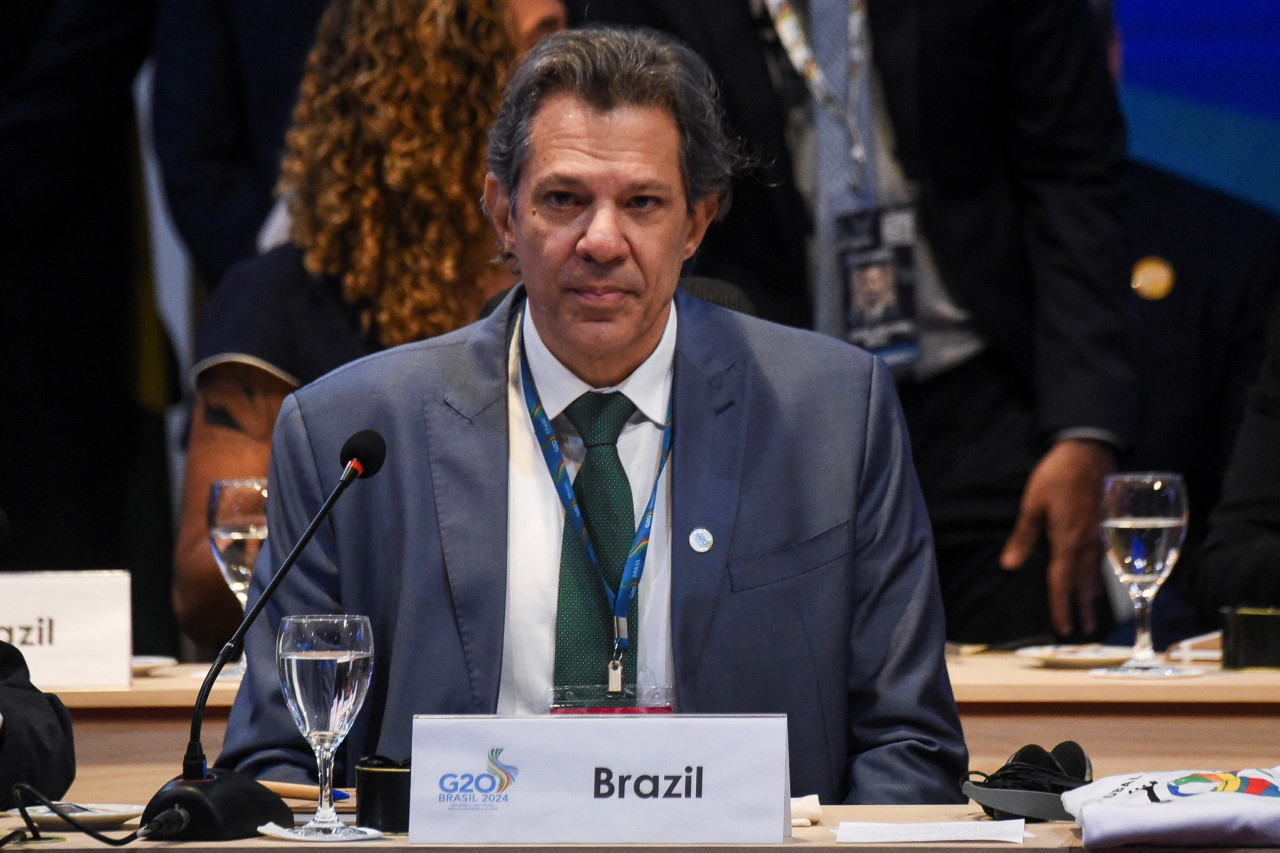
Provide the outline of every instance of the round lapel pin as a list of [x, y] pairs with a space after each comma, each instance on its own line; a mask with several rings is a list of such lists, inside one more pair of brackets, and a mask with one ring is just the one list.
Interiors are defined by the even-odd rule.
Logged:
[[694, 529], [689, 536], [689, 543], [693, 550], [698, 553], [705, 553], [709, 551], [714, 543], [714, 539], [711, 532], [704, 528], [700, 527]]

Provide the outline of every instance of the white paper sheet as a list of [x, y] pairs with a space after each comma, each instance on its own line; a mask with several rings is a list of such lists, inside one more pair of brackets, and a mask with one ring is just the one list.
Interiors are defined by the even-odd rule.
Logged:
[[840, 843], [882, 843], [905, 842], [916, 843], [966, 841], [999, 841], [1022, 844], [1024, 836], [1024, 821], [1020, 819], [996, 821], [968, 821], [913, 823], [886, 823], [841, 821], [836, 832], [836, 841]]

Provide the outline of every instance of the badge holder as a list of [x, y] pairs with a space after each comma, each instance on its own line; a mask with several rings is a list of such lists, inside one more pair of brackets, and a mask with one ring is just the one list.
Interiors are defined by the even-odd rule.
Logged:
[[836, 219], [838, 264], [845, 282], [845, 316], [846, 340], [880, 357], [895, 373], [907, 369], [919, 358], [919, 336], [915, 288], [915, 250], [916, 234], [914, 210], [911, 205], [895, 205], [860, 211], [840, 216]]
[[667, 687], [637, 687], [633, 685], [624, 685], [617, 691], [610, 690], [608, 685], [597, 684], [593, 685], [568, 685], [553, 687], [548, 693], [551, 714], [670, 714], [673, 710], [670, 698], [672, 691]]

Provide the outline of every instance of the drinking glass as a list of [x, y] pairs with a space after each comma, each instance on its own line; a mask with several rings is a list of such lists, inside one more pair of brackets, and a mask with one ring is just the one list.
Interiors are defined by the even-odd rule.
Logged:
[[1178, 559], [1188, 519], [1187, 491], [1179, 474], [1161, 472], [1115, 473], [1105, 478], [1102, 492], [1101, 525], [1108, 563], [1127, 590], [1134, 607], [1135, 621], [1135, 641], [1130, 660], [1110, 671], [1114, 673], [1160, 677], [1186, 674], [1156, 659], [1151, 637], [1151, 608], [1153, 599]]
[[294, 720], [316, 754], [320, 794], [314, 819], [304, 826], [289, 830], [290, 834], [306, 839], [355, 840], [376, 835], [375, 831], [344, 825], [338, 817], [333, 802], [333, 765], [335, 751], [347, 734], [364, 700], [372, 672], [373, 638], [368, 617], [352, 615], [306, 615], [285, 617], [280, 626], [277, 645], [277, 662], [285, 699]]
[[[250, 577], [259, 552], [267, 534], [266, 502], [267, 498], [267, 480], [262, 478], [215, 480], [210, 489], [207, 517], [210, 541], [216, 561], [226, 582], [239, 601], [243, 611], [246, 607]], [[246, 666], [243, 654], [234, 668], [236, 674], [243, 675]]]

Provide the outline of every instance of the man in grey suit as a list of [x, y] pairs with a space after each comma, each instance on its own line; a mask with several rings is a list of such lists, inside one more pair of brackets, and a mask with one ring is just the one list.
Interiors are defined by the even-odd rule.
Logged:
[[[512, 80], [491, 138], [485, 204], [504, 249], [518, 259], [524, 282], [487, 319], [447, 336], [396, 348], [345, 366], [287, 398], [277, 425], [271, 460], [270, 538], [253, 583], [260, 592], [284, 548], [295, 541], [334, 481], [339, 448], [353, 430], [372, 427], [387, 437], [389, 465], [339, 503], [248, 636], [249, 671], [233, 710], [221, 763], [261, 777], [300, 779], [314, 773], [314, 760], [284, 707], [273, 663], [273, 632], [285, 614], [344, 611], [369, 615], [376, 635], [375, 670], [367, 700], [339, 758], [337, 779], [351, 781], [355, 759], [370, 753], [407, 758], [413, 714], [540, 713], [588, 694], [590, 703], [660, 705], [682, 713], [786, 713], [793, 792], [832, 802], [956, 802], [967, 758], [943, 657], [943, 621], [930, 534], [892, 381], [883, 363], [837, 340], [757, 320], [675, 293], [681, 267], [726, 205], [734, 156], [718, 120], [713, 79], [697, 55], [651, 32], [582, 30], [557, 34], [536, 48]], [[612, 501], [629, 499], [620, 559], [594, 491], [608, 480]], [[617, 444], [597, 437], [579, 403], [610, 407], [624, 399]], [[572, 626], [561, 624], [569, 611], [586, 613]]]

